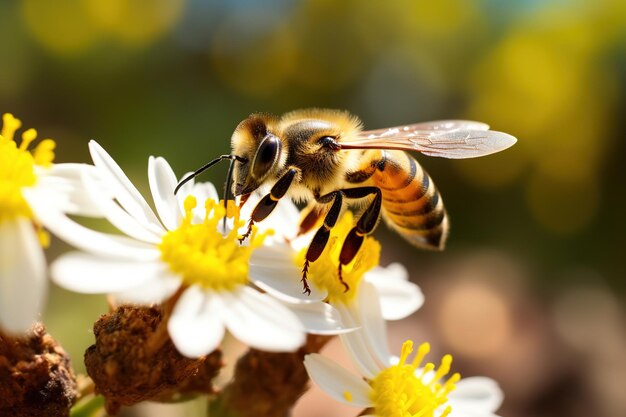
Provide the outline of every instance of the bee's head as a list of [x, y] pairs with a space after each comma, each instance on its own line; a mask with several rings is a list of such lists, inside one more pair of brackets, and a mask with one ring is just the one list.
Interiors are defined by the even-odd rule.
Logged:
[[231, 139], [232, 153], [248, 161], [244, 163], [236, 163], [234, 169], [234, 175], [233, 192], [235, 196], [246, 195], [256, 190], [267, 179], [275, 175], [286, 159], [286, 151], [280, 139], [276, 134], [277, 118], [267, 114], [253, 114], [239, 124], [235, 130]]

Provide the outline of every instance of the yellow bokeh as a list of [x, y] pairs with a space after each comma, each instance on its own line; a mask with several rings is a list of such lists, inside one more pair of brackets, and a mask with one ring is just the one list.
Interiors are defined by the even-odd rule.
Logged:
[[[296, 45], [291, 34], [286, 26], [282, 24], [272, 25], [267, 31], [256, 27], [256, 33], [242, 34], [242, 29], [263, 18], [250, 15], [242, 15], [223, 21], [217, 30], [211, 46], [212, 64], [218, 75], [227, 83], [238, 90], [255, 96], [264, 96], [273, 94], [288, 82], [296, 66]], [[270, 19], [269, 15], [264, 17]]]
[[54, 2], [39, 0], [23, 0], [21, 4], [21, 14], [31, 35], [47, 49], [54, 53], [64, 55], [77, 55], [88, 50], [100, 41], [111, 37], [125, 44], [142, 45], [153, 41], [174, 27], [182, 15], [185, 7], [185, 0], [135, 0], [131, 1], [117, 0], [100, 1], [96, 0], [71, 0]]
[[87, 13], [86, 5], [83, 0], [52, 1], [38, 0], [23, 0], [21, 4], [21, 13], [25, 23], [32, 36], [46, 48], [52, 52], [64, 55], [73, 55], [83, 52], [94, 44], [100, 36], [97, 29]]
[[185, 7], [185, 0], [109, 0], [105, 1], [97, 0], [84, 0], [91, 18], [98, 27], [124, 42], [140, 45], [151, 42], [175, 26], [181, 17]]

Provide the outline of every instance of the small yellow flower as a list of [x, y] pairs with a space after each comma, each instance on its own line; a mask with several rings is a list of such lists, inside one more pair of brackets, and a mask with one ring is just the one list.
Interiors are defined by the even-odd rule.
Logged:
[[[9, 113], [5, 113], [2, 118], [3, 122], [0, 139], [0, 221], [22, 217], [33, 219], [33, 214], [23, 195], [23, 188], [32, 187], [37, 183], [37, 168], [47, 168], [51, 166], [54, 159], [54, 150], [56, 143], [51, 139], [44, 139], [30, 152], [29, 147], [37, 136], [36, 130], [31, 128], [23, 132], [19, 146], [14, 139], [16, 131], [21, 127], [21, 121]], [[43, 245], [49, 239], [40, 231], [40, 236]]]
[[245, 222], [239, 220], [238, 207], [233, 204], [228, 207], [229, 217], [234, 217], [235, 226], [227, 235], [222, 235], [218, 226], [226, 214], [225, 208], [213, 199], [207, 199], [205, 203], [205, 215], [204, 222], [199, 224], [192, 223], [193, 215], [193, 209], [198, 205], [195, 196], [188, 196], [184, 203], [185, 215], [182, 222], [178, 228], [167, 232], [159, 245], [162, 260], [167, 263], [172, 271], [180, 276], [187, 285], [198, 285], [206, 289], [231, 291], [238, 287], [248, 283], [248, 268], [250, 255], [255, 248], [261, 246], [265, 236], [272, 231], [258, 234], [255, 227], [249, 239], [249, 246], [240, 246], [237, 236], [239, 227]]
[[[339, 257], [345, 238], [354, 225], [354, 216], [348, 210], [340, 219], [332, 229], [327, 245], [319, 258], [314, 262], [310, 263], [307, 278], [318, 288], [328, 292], [327, 302], [334, 303], [348, 304], [353, 300], [358, 292], [358, 288], [363, 277], [367, 272], [379, 264], [381, 245], [374, 237], [366, 237], [355, 259], [350, 264], [342, 266], [342, 279], [349, 286], [348, 291], [338, 277]], [[298, 265], [304, 265], [307, 248], [302, 248], [297, 254], [294, 262]]]

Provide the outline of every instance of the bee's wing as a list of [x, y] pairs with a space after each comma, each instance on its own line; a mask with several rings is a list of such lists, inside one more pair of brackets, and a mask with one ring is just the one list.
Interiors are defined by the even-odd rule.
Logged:
[[517, 142], [516, 138], [506, 133], [488, 130], [489, 126], [479, 122], [455, 120], [422, 123], [360, 132], [358, 136], [353, 139], [339, 141], [343, 149], [365, 149], [369, 148], [388, 149], [396, 149], [412, 151], [417, 151], [430, 156], [458, 159], [478, 157], [498, 152], [511, 146]]

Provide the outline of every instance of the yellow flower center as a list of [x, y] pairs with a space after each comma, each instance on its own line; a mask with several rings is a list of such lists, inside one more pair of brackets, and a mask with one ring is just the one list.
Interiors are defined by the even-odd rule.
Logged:
[[[162, 260], [167, 263], [172, 271], [182, 277], [184, 283], [188, 285], [199, 285], [205, 288], [217, 291], [232, 291], [240, 286], [248, 283], [248, 268], [250, 256], [253, 250], [261, 245], [265, 237], [270, 231], [257, 235], [257, 229], [253, 227], [248, 246], [239, 245], [237, 229], [245, 223], [239, 220], [239, 211], [235, 204], [229, 204], [227, 213], [223, 206], [211, 199], [207, 199], [205, 203], [205, 217], [203, 222], [198, 224], [192, 223], [193, 216], [192, 211], [197, 205], [196, 197], [188, 196], [184, 202], [185, 216], [180, 226], [176, 229], [166, 233], [159, 245]], [[234, 217], [235, 228], [224, 236], [218, 229], [219, 224], [227, 214], [229, 218]]]
[[[35, 166], [47, 167], [51, 166], [54, 159], [54, 150], [56, 143], [51, 139], [45, 139], [39, 142], [32, 152], [27, 149], [37, 136], [36, 130], [31, 128], [22, 133], [19, 147], [14, 139], [15, 133], [21, 126], [21, 121], [8, 112], [2, 116], [2, 128], [0, 136], [0, 221], [22, 217], [33, 218], [32, 213], [22, 193], [23, 188], [35, 185], [37, 178], [35, 170]], [[39, 227], [38, 231], [42, 245], [46, 246], [49, 239], [46, 233]]]
[[[370, 383], [372, 390], [370, 397], [373, 403], [376, 417], [435, 417], [435, 410], [446, 404], [448, 400], [447, 395], [455, 389], [455, 385], [460, 379], [460, 375], [456, 372], [443, 384], [439, 383], [440, 379], [449, 373], [452, 360], [451, 354], [444, 356], [438, 369], [431, 363], [427, 363], [419, 374], [415, 372], [430, 349], [429, 343], [425, 343], [419, 346], [417, 354], [411, 363], [406, 362], [413, 349], [413, 342], [409, 340], [404, 342], [399, 363], [380, 372]], [[449, 405], [438, 416], [445, 417], [452, 411]], [[434, 371], [434, 376], [424, 376]]]
[[[328, 291], [327, 301], [346, 304], [353, 300], [357, 293], [360, 282], [365, 273], [379, 264], [380, 252], [381, 247], [378, 241], [371, 237], [366, 237], [358, 253], [351, 263], [342, 267], [342, 278], [349, 288], [348, 292], [339, 279], [338, 273], [340, 252], [344, 241], [349, 232], [354, 225], [354, 219], [352, 213], [347, 211], [340, 219], [332, 229], [328, 242], [320, 257], [309, 265], [307, 277], [317, 288]], [[307, 248], [303, 248], [296, 256], [295, 261], [300, 267], [304, 264]]]

